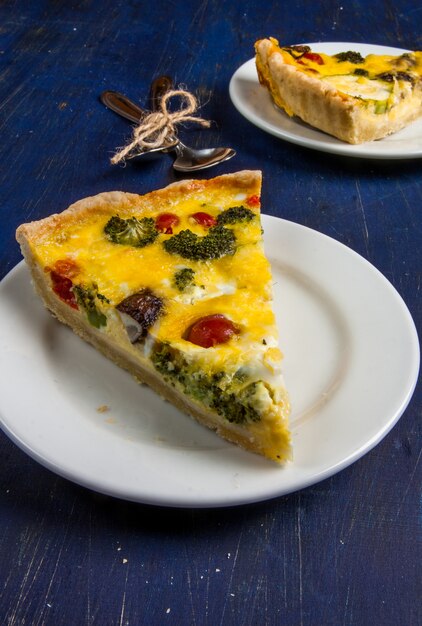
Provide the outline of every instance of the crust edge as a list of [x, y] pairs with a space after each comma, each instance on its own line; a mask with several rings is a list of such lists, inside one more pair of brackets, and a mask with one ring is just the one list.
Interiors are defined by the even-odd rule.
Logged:
[[16, 231], [16, 238], [21, 247], [23, 242], [28, 241], [32, 243], [37, 243], [52, 230], [63, 227], [67, 223], [82, 220], [92, 212], [100, 212], [109, 213], [113, 207], [118, 207], [120, 212], [129, 212], [136, 207], [136, 211], [148, 210], [159, 200], [164, 200], [181, 193], [190, 193], [209, 186], [225, 186], [234, 185], [247, 188], [254, 187], [260, 191], [262, 175], [261, 170], [243, 170], [238, 172], [226, 174], [207, 180], [186, 179], [174, 182], [161, 189], [149, 192], [143, 195], [120, 191], [103, 192], [93, 196], [89, 196], [75, 202], [61, 212], [53, 214], [45, 218], [20, 225]]

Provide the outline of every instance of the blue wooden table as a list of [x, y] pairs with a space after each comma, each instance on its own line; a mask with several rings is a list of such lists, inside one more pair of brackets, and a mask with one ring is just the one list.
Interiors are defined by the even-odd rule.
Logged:
[[[281, 141], [249, 124], [231, 104], [227, 87], [234, 70], [253, 56], [253, 42], [270, 34], [289, 44], [310, 41], [368, 42], [411, 49], [422, 49], [422, 9], [416, 0], [383, 1], [264, 3], [252, 0], [243, 3], [187, 0], [173, 3], [112, 0], [63, 2], [3, 0], [0, 7], [0, 123], [2, 128], [0, 183], [0, 275], [1, 279], [22, 259], [13, 235], [19, 223], [43, 217], [82, 197], [113, 189], [142, 193], [179, 179], [168, 156], [152, 163], [124, 168], [109, 165], [110, 154], [128, 135], [128, 126], [101, 106], [97, 97], [105, 88], [120, 90], [137, 100], [146, 100], [151, 77], [167, 72], [195, 92], [203, 104], [201, 114], [215, 123], [208, 131], [185, 130], [183, 138], [195, 145], [228, 144], [237, 149], [236, 158], [205, 173], [210, 176], [245, 168], [264, 170], [263, 208], [266, 213], [304, 224], [345, 244], [373, 263], [401, 293], [421, 331], [422, 207], [421, 160], [369, 161], [321, 153]], [[201, 625], [384, 626], [416, 626], [422, 624], [421, 533], [421, 391], [418, 387], [405, 413], [387, 437], [366, 456], [337, 475], [304, 490], [266, 502], [227, 509], [167, 509], [126, 502], [93, 493], [44, 469], [0, 432], [0, 623], [9, 625]]]

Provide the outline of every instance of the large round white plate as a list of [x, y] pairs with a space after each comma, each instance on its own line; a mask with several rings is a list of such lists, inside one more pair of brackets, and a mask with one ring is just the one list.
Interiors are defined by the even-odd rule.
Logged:
[[[399, 159], [418, 158], [422, 156], [422, 118], [414, 122], [404, 129], [381, 140], [355, 145], [348, 144], [306, 124], [296, 117], [291, 118], [283, 111], [275, 106], [266, 88], [260, 85], [255, 66], [255, 60], [251, 59], [240, 67], [234, 74], [230, 82], [229, 91], [232, 102], [241, 114], [256, 126], [273, 135], [290, 142], [313, 149], [347, 156], [380, 159]], [[314, 50], [332, 55], [342, 51], [352, 50], [360, 52], [364, 56], [370, 53], [399, 55], [407, 51], [402, 49], [369, 44], [337, 42], [307, 44]]]
[[[399, 419], [412, 395], [419, 368], [418, 340], [413, 321], [403, 301], [388, 281], [367, 261], [335, 240], [295, 223], [263, 215], [266, 249], [273, 268], [275, 303], [285, 360], [285, 376], [293, 407], [291, 423], [295, 459], [285, 468], [231, 445], [189, 419], [94, 350], [46, 312], [31, 287], [27, 268], [21, 262], [0, 284], [0, 412], [3, 430], [28, 454], [58, 474], [99, 492], [130, 500], [167, 506], [210, 507], [236, 505], [276, 497], [321, 481], [352, 463], [378, 443]], [[106, 405], [107, 412], [97, 410]]]

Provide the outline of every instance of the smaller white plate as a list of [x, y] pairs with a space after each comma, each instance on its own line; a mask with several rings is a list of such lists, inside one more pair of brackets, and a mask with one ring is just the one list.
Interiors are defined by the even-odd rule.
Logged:
[[[355, 145], [348, 144], [308, 125], [296, 117], [292, 118], [274, 105], [267, 89], [259, 84], [254, 58], [239, 67], [230, 81], [229, 91], [232, 102], [241, 114], [259, 128], [286, 141], [317, 150], [354, 157], [377, 159], [402, 159], [422, 157], [422, 118], [414, 122], [404, 129], [381, 140]], [[408, 50], [369, 44], [364, 44], [341, 42], [307, 43], [313, 50], [332, 55], [342, 51], [353, 50], [359, 52], [364, 56], [372, 54], [400, 55]]]

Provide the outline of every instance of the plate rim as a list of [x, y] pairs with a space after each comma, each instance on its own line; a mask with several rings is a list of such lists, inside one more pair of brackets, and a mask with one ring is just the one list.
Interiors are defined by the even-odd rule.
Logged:
[[[391, 430], [405, 411], [412, 397], [418, 378], [420, 362], [420, 354], [417, 330], [409, 309], [399, 293], [388, 279], [369, 261], [349, 247], [330, 236], [293, 221], [264, 214], [262, 214], [264, 231], [272, 222], [305, 232], [329, 242], [354, 257], [381, 280], [398, 303], [407, 325], [407, 329], [412, 338], [413, 376], [406, 386], [406, 391], [401, 394], [398, 409], [392, 413], [375, 434], [362, 445], [348, 454], [342, 459], [312, 474], [305, 480], [300, 476], [296, 476], [287, 489], [283, 487], [283, 481], [276, 491], [270, 481], [268, 488], [259, 490], [259, 494], [231, 493], [231, 498], [212, 495], [206, 496], [203, 501], [187, 497], [171, 496], [145, 497], [139, 494], [135, 497], [132, 492], [125, 490], [125, 486], [119, 490], [109, 489], [90, 476], [81, 477], [73, 472], [57, 465], [57, 462], [46, 457], [15, 433], [3, 419], [3, 407], [0, 406], [0, 426], [7, 436], [21, 449], [32, 458], [51, 471], [64, 478], [91, 490], [109, 496], [145, 504], [178, 508], [215, 508], [237, 506], [264, 501], [287, 495], [315, 484], [338, 473], [358, 460], [375, 447]], [[0, 282], [13, 280], [15, 275], [26, 265], [22, 260]], [[267, 249], [267, 255], [271, 259], [271, 251]]]
[[[255, 58], [252, 57], [240, 65], [231, 76], [228, 89], [231, 102], [239, 113], [248, 121], [265, 132], [284, 141], [307, 148], [312, 150], [354, 158], [386, 161], [405, 160], [412, 160], [422, 158], [422, 148], [408, 152], [402, 150], [386, 152], [381, 149], [372, 151], [365, 151], [361, 146], [370, 145], [382, 146], [382, 140], [354, 145], [340, 141], [332, 143], [323, 140], [326, 136], [331, 141], [337, 139], [309, 125], [309, 131], [316, 134], [316, 138], [306, 138], [287, 130], [279, 129], [267, 122], [264, 118], [251, 113], [248, 107], [239, 97], [236, 91], [238, 78], [245, 70], [255, 66]], [[322, 42], [313, 42], [299, 45], [308, 45], [312, 48], [323, 46], [353, 47], [357, 50], [370, 47], [391, 54], [408, 52], [408, 49], [379, 44], [351, 42], [326, 41]], [[258, 77], [256, 75], [256, 85], [260, 87]], [[286, 115], [281, 109], [279, 114]]]

